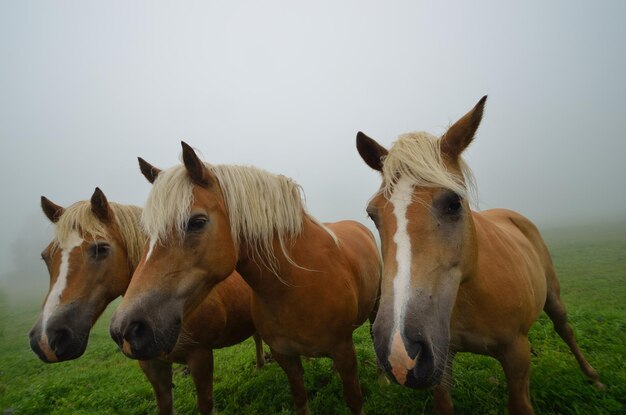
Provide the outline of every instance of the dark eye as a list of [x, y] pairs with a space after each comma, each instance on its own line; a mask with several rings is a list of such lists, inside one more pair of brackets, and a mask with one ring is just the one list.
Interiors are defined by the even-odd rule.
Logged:
[[90, 246], [88, 251], [89, 255], [92, 259], [99, 260], [103, 259], [107, 257], [110, 251], [110, 244], [103, 242], [98, 242], [100, 243], [95, 243]]
[[368, 216], [374, 223], [378, 228], [378, 215], [376, 209], [369, 207], [366, 210]]
[[208, 218], [202, 215], [192, 217], [188, 222], [187, 225], [187, 232], [196, 232], [200, 231], [205, 227], [208, 222]]
[[462, 200], [460, 196], [453, 192], [451, 195], [446, 198], [444, 212], [449, 215], [455, 215], [459, 213], [462, 209]]

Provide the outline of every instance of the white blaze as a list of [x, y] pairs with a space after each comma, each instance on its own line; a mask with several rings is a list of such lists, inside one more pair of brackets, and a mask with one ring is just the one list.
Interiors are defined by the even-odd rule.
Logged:
[[392, 204], [397, 227], [393, 240], [396, 244], [396, 251], [397, 273], [393, 280], [394, 296], [394, 328], [393, 332], [400, 330], [403, 325], [405, 316], [404, 313], [408, 299], [408, 294], [410, 287], [411, 259], [411, 243], [408, 232], [407, 208], [412, 202], [413, 187], [411, 182], [404, 177], [398, 181], [390, 198]]
[[42, 333], [45, 337], [46, 331], [46, 326], [49, 318], [60, 304], [60, 300], [67, 283], [67, 278], [69, 270], [70, 255], [73, 249], [82, 244], [83, 240], [78, 233], [74, 230], [63, 244], [58, 247], [61, 249], [61, 262], [58, 276], [48, 296], [42, 312]]

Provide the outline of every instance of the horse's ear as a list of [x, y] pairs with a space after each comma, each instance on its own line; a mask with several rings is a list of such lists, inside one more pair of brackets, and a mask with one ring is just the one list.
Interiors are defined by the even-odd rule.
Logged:
[[91, 198], [91, 209], [95, 216], [103, 222], [108, 222], [112, 217], [112, 215], [110, 207], [106, 197], [102, 191], [97, 187], [96, 187], [93, 194]]
[[48, 199], [44, 196], [41, 196], [41, 206], [43, 211], [46, 216], [51, 222], [56, 223], [64, 212], [66, 210], [62, 207], [57, 205]]
[[441, 152], [451, 158], [456, 159], [469, 145], [472, 141], [481, 121], [487, 96], [483, 96], [478, 102], [472, 110], [471, 110], [451, 126], [441, 139], [440, 144]]
[[194, 150], [185, 142], [181, 141], [182, 149], [183, 162], [187, 170], [189, 176], [193, 182], [201, 186], [205, 187], [209, 186], [210, 182], [208, 178], [208, 173], [205, 167], [203, 162], [199, 159]]
[[373, 139], [369, 137], [360, 131], [358, 131], [356, 139], [356, 144], [358, 152], [367, 165], [373, 169], [378, 171], [382, 171], [383, 163], [382, 158], [388, 154], [388, 150], [379, 144]]
[[144, 176], [150, 183], [154, 183], [159, 174], [161, 170], [153, 166], [140, 157], [138, 157], [139, 166], [141, 171]]

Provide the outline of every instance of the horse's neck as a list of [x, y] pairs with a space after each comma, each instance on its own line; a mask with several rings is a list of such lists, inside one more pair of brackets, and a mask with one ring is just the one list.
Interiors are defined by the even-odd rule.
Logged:
[[495, 224], [481, 212], [476, 212], [472, 211], [468, 218], [468, 233], [463, 242], [463, 244], [466, 248], [462, 271], [463, 275], [463, 283], [459, 288], [467, 293], [476, 292], [480, 292], [490, 287], [493, 283], [491, 280], [494, 276], [489, 273], [481, 272], [480, 264], [485, 262], [485, 254], [488, 258], [490, 252], [494, 252], [497, 257], [501, 255], [498, 247], [502, 246], [502, 233], [497, 224]]
[[467, 219], [468, 223], [467, 234], [463, 242], [466, 248], [464, 264], [462, 272], [463, 272], [463, 279], [467, 281], [473, 279], [476, 272], [478, 256], [478, 247], [477, 230], [474, 218], [475, 212], [470, 212]]
[[256, 294], [263, 296], [277, 296], [289, 291], [293, 287], [307, 284], [307, 280], [316, 273], [314, 261], [310, 263], [311, 256], [306, 251], [317, 250], [311, 246], [312, 241], [316, 247], [321, 244], [336, 244], [328, 233], [306, 216], [301, 234], [293, 241], [285, 240], [285, 248], [289, 255], [289, 259], [282, 251], [278, 237], [274, 235], [273, 246], [277, 266], [275, 270], [271, 269], [267, 264], [257, 260], [247, 247], [247, 241], [242, 240], [238, 264], [236, 269]]
[[[134, 241], [129, 241], [125, 240], [124, 242], [126, 251], [127, 258], [129, 258], [128, 263], [129, 263], [129, 267], [128, 284], [130, 284], [131, 279], [134, 272], [138, 266], [141, 259], [139, 258], [135, 259], [134, 261], [130, 259], [130, 253], [129, 251], [130, 247], [126, 244], [133, 243], [137, 244], [136, 248], [141, 252], [144, 248], [145, 242], [138, 239]], [[145, 236], [144, 240], [147, 240], [148, 236], [143, 233], [143, 229], [141, 229], [137, 220], [137, 227], [135, 230], [140, 234]]]

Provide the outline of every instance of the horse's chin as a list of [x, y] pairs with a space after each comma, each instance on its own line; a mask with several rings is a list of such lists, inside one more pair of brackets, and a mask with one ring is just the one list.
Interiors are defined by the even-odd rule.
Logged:
[[441, 383], [442, 378], [443, 374], [443, 368], [439, 368], [435, 367], [433, 371], [426, 373], [424, 371], [420, 371], [417, 364], [412, 370], [408, 371], [406, 379], [404, 386], [414, 389], [423, 389], [432, 387], [437, 385]]
[[137, 349], [133, 347], [124, 339], [121, 351], [128, 357], [137, 360], [148, 360], [156, 358], [167, 358], [174, 348], [176, 344], [176, 340], [161, 341], [140, 349]]
[[84, 354], [86, 347], [81, 347], [83, 348], [78, 348], [74, 351], [67, 353], [59, 355], [57, 355], [57, 361], [53, 362], [48, 362], [51, 363], [63, 362], [77, 359], [79, 358]]

